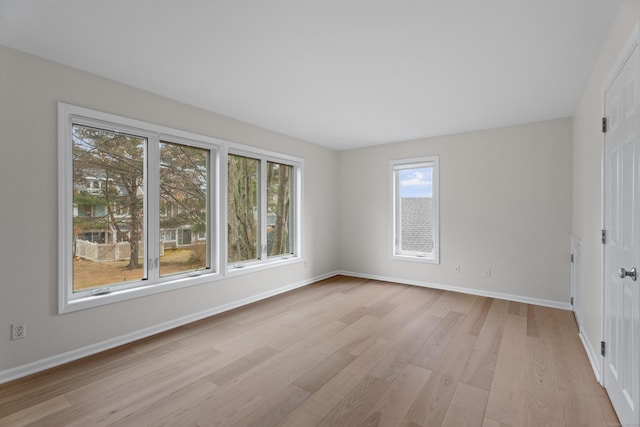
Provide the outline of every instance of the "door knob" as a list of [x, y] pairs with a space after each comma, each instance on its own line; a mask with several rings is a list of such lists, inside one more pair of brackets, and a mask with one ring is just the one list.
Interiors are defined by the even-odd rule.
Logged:
[[637, 272], [635, 267], [628, 271], [623, 268], [620, 268], [618, 272], [620, 278], [631, 277], [632, 280], [635, 281], [637, 280]]

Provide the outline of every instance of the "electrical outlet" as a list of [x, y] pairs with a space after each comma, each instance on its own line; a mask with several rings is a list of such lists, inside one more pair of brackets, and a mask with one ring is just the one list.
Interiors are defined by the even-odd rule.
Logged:
[[20, 323], [16, 323], [11, 325], [11, 339], [14, 340], [25, 338], [26, 338], [26, 322], [22, 322]]
[[492, 274], [492, 272], [490, 268], [485, 268], [484, 271], [484, 277], [487, 278], [491, 278]]
[[458, 274], [462, 273], [461, 272], [461, 265], [456, 265], [454, 269], [454, 271]]

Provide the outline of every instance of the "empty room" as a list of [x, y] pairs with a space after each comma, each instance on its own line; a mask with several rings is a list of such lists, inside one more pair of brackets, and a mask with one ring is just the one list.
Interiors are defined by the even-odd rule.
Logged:
[[640, 3], [636, 0], [408, 0], [340, 1], [0, 0], [0, 237], [0, 426], [640, 426], [640, 211], [640, 137]]

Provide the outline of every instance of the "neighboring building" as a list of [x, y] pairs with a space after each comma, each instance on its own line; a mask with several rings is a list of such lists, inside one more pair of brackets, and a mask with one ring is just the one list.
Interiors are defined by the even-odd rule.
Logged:
[[401, 198], [401, 234], [402, 250], [408, 250], [422, 252], [431, 252], [433, 249], [433, 231], [432, 227], [433, 223], [432, 219], [433, 211], [431, 198], [424, 197], [416, 198]]
[[[91, 176], [86, 176], [80, 185], [76, 180], [73, 210], [74, 220], [74, 230], [76, 239], [99, 244], [111, 244], [128, 240], [129, 234], [129, 209], [124, 206], [118, 206], [118, 202], [112, 202], [110, 211], [103, 197], [106, 186], [106, 178], [99, 173], [95, 173]], [[169, 223], [173, 226], [160, 228], [164, 249], [190, 246], [206, 239], [206, 232], [202, 231], [198, 232], [193, 230], [190, 224], [176, 224], [181, 211], [179, 207], [168, 204], [161, 208], [161, 223]], [[126, 189], [112, 184], [120, 197], [126, 193]], [[140, 196], [143, 194], [140, 188]]]

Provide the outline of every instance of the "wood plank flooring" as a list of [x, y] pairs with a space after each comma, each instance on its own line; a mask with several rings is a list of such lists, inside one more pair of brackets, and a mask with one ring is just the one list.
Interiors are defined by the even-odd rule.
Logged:
[[0, 386], [0, 426], [457, 426], [500, 427], [539, 426], [613, 426], [619, 423], [604, 391], [596, 381], [577, 334], [572, 312], [444, 291], [338, 276], [298, 290]]

